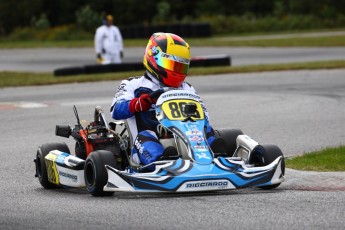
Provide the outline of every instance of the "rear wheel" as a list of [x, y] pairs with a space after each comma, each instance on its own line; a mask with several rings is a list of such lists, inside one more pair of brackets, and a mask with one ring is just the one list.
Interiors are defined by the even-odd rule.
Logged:
[[103, 189], [106, 184], [108, 180], [108, 175], [106, 170], [105, 165], [108, 165], [114, 168], [119, 169], [114, 155], [112, 152], [104, 150], [98, 150], [91, 153], [87, 158], [85, 164], [84, 172], [85, 180], [85, 184], [88, 191], [94, 196], [111, 196], [114, 192], [103, 191]]
[[55, 184], [50, 182], [48, 179], [47, 169], [45, 160], [45, 156], [51, 151], [53, 150], [57, 150], [70, 154], [70, 151], [68, 147], [65, 143], [48, 143], [41, 145], [38, 149], [36, 155], [35, 163], [36, 167], [36, 175], [39, 179], [40, 184], [45, 188], [48, 189], [58, 188], [59, 186]]
[[225, 152], [226, 152], [228, 156], [232, 157], [237, 147], [236, 140], [236, 139], [238, 136], [239, 135], [243, 135], [244, 133], [239, 129], [218, 129], [220, 130], [215, 130], [216, 141], [217, 139], [221, 139], [225, 141]]
[[[278, 146], [274, 145], [261, 145], [256, 147], [251, 155], [249, 160], [248, 162], [249, 164], [253, 164], [255, 166], [264, 166], [268, 165], [278, 158], [278, 157], [282, 156], [281, 169], [283, 176], [285, 173], [285, 165], [284, 156], [281, 150]], [[259, 188], [266, 189], [272, 189], [277, 187], [281, 184], [279, 183], [280, 184], [276, 184], [264, 186], [260, 186]]]

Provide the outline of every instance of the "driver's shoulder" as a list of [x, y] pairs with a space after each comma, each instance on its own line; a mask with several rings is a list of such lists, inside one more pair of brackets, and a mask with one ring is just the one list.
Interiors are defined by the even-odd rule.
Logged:
[[150, 81], [148, 80], [143, 76], [134, 76], [136, 77], [131, 77], [127, 79], [122, 82], [123, 83], [129, 87], [134, 88], [132, 89], [143, 88], [148, 88], [154, 90], [158, 87]]
[[194, 87], [189, 83], [187, 82], [183, 82], [182, 85], [181, 89], [182, 88], [184, 90], [186, 90], [195, 91]]

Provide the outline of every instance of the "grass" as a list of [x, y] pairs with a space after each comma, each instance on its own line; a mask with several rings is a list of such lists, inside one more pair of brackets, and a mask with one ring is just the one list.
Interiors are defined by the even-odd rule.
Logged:
[[309, 153], [286, 160], [286, 167], [294, 169], [310, 171], [345, 171], [345, 146], [339, 146], [341, 147], [330, 148], [326, 148], [320, 151], [313, 152]]
[[273, 47], [271, 46], [278, 47], [332, 47], [345, 46], [345, 36], [341, 35], [337, 35], [339, 36], [319, 37], [306, 37], [302, 38], [300, 37], [281, 39], [268, 39], [270, 38], [264, 39], [254, 40], [232, 41], [227, 41], [223, 43], [228, 46], [246, 46], [269, 47]]
[[140, 72], [136, 72], [114, 73], [98, 74], [80, 75], [59, 77], [55, 77], [52, 73], [42, 73], [20, 72], [0, 72], [0, 87], [19, 86], [44, 85], [57, 84], [67, 83], [84, 82], [90, 82], [111, 80], [115, 80], [129, 78], [127, 77], [138, 75], [142, 75], [142, 71]]
[[[236, 47], [241, 46], [272, 47], [272, 46], [279, 47], [330, 47], [345, 46], [345, 35], [338, 35], [322, 37], [297, 37], [296, 33], [296, 37], [282, 38], [274, 39], [270, 38], [251, 40], [238, 40], [226, 39], [229, 38], [237, 38], [234, 36], [216, 36], [209, 38], [186, 38], [186, 40], [192, 47], [201, 46], [232, 46]], [[66, 41], [10, 41], [6, 39], [0, 39], [0, 48], [38, 48], [61, 47], [93, 47], [93, 41], [91, 37], [90, 40]], [[124, 39], [124, 47], [136, 46], [140, 46], [145, 47], [148, 39]], [[250, 34], [248, 37], [250, 38]]]
[[90, 40], [70, 41], [38, 41], [40, 40], [34, 41], [10, 41], [6, 39], [0, 39], [0, 48], [3, 49], [24, 48], [49, 48], [54, 47], [69, 48], [74, 47], [72, 48], [88, 47], [92, 47], [94, 41]]
[[[135, 72], [107, 73], [103, 74], [98, 74], [78, 75], [72, 76], [56, 77], [51, 73], [42, 73], [20, 72], [0, 72], [0, 87], [26, 86], [35, 85], [43, 85], [56, 84], [80, 82], [92, 82], [97, 81], [118, 80], [127, 78], [131, 76], [138, 76], [143, 74], [143, 71], [137, 71]], [[256, 72], [273, 71], [296, 70], [301, 70], [326, 69], [345, 68], [345, 60], [336, 60], [332, 61], [324, 61], [300, 63], [276, 64], [256, 65], [252, 65], [220, 67], [196, 68], [190, 67], [189, 76], [194, 76], [233, 73], [245, 73]]]

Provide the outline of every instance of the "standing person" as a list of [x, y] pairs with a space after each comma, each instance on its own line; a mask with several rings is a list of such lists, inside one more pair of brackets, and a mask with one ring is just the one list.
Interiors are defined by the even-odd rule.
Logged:
[[[134, 140], [134, 146], [132, 149], [132, 158], [135, 163], [146, 165], [153, 162], [163, 155], [164, 150], [158, 139], [157, 126], [159, 124], [155, 116], [155, 108], [156, 99], [150, 97], [150, 93], [164, 87], [171, 87], [190, 91], [195, 94], [195, 87], [184, 81], [187, 75], [191, 58], [189, 44], [185, 42], [182, 38], [174, 34], [168, 33], [154, 33], [150, 38], [145, 51], [143, 63], [146, 70], [144, 76], [131, 78], [122, 81], [115, 94], [111, 109], [112, 118], [119, 120], [127, 119], [130, 132]], [[213, 129], [208, 123], [206, 127], [207, 136], [207, 140], [210, 146], [215, 138]], [[208, 113], [202, 101], [199, 101], [202, 105], [206, 119], [208, 120]], [[153, 170], [154, 165], [149, 169]]]
[[123, 54], [123, 41], [122, 36], [118, 27], [113, 24], [113, 18], [111, 15], [107, 15], [105, 19], [104, 25], [100, 26], [96, 31], [94, 39], [95, 46], [95, 50], [97, 57], [97, 62], [101, 64], [120, 63], [122, 62]]

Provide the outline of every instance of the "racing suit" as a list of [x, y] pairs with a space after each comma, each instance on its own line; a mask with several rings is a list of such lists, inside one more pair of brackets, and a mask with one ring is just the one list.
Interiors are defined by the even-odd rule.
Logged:
[[119, 28], [113, 25], [110, 26], [104, 25], [99, 27], [96, 31], [96, 32], [94, 40], [95, 46], [95, 50], [96, 54], [101, 56], [101, 64], [120, 63], [121, 63], [123, 54], [123, 40]]
[[[138, 112], [133, 114], [129, 109], [129, 105], [131, 100], [138, 97], [143, 94], [148, 94], [161, 88], [164, 87], [156, 78], [150, 76], [150, 75], [147, 71], [144, 76], [140, 77], [131, 78], [122, 81], [117, 90], [112, 103], [111, 111], [112, 119], [119, 120], [127, 119], [128, 128], [134, 140], [134, 144], [132, 150], [132, 158], [134, 162], [138, 164], [142, 163], [146, 165], [153, 162], [163, 155], [164, 150], [158, 139], [159, 133], [157, 133], [157, 126], [159, 123], [155, 116], [155, 104], [152, 105], [149, 111], [145, 112]], [[208, 113], [202, 101], [200, 101], [206, 118], [207, 124], [206, 134], [209, 145], [214, 141], [214, 131], [208, 123]], [[193, 86], [184, 81], [178, 89], [188, 90], [194, 93], [196, 92]]]

